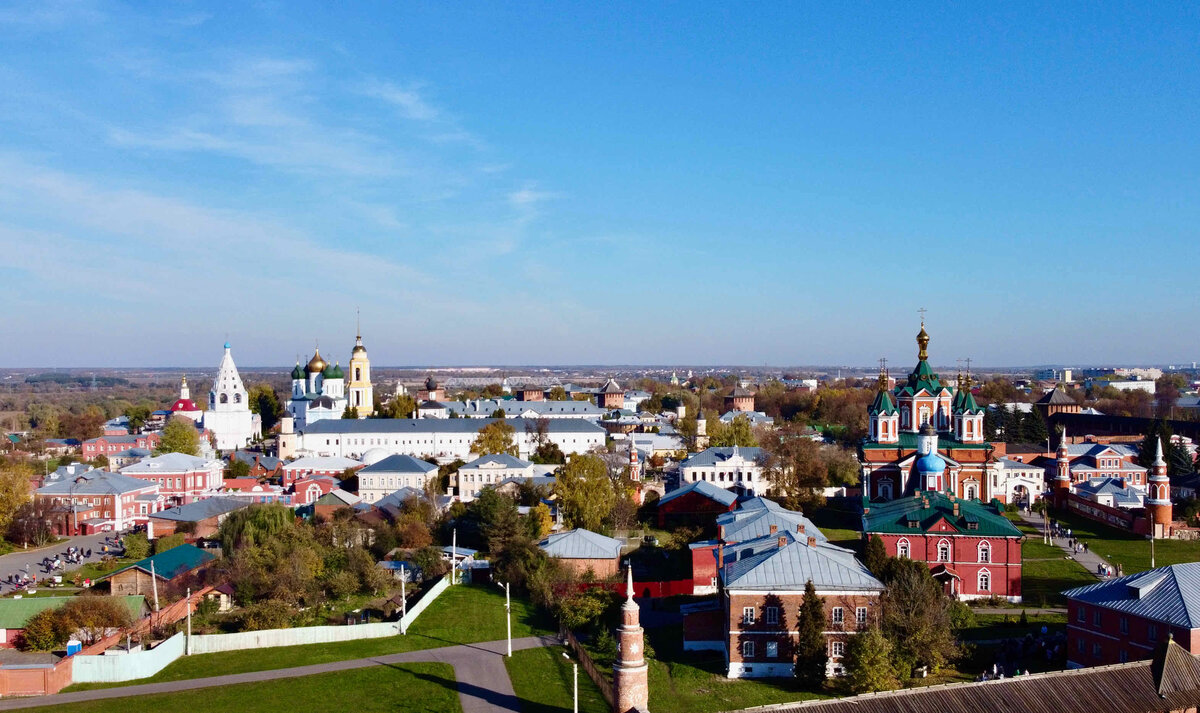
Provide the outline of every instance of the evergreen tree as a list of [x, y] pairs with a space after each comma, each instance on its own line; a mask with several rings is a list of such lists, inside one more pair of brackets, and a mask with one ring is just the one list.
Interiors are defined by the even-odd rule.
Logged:
[[1024, 415], [1022, 419], [1022, 441], [1027, 443], [1038, 444], [1044, 444], [1049, 436], [1047, 424], [1040, 410], [1035, 406], [1030, 409], [1029, 413]]
[[998, 409], [994, 408], [986, 408], [984, 414], [984, 427], [985, 439], [989, 442], [1000, 442], [999, 427]]
[[352, 407], [348, 405], [344, 410], [341, 419], [358, 419], [359, 415], [358, 411], [356, 407]]
[[865, 551], [864, 561], [869, 571], [877, 576], [881, 576], [885, 566], [887, 565], [888, 557], [884, 543], [879, 535], [875, 534], [870, 537], [867, 543]]
[[896, 689], [899, 685], [891, 659], [893, 646], [877, 626], [873, 626], [850, 639], [847, 644], [843, 661], [846, 669], [846, 682], [854, 693], [875, 692]]
[[1137, 463], [1143, 467], [1150, 468], [1155, 460], [1156, 450], [1159, 441], [1162, 441], [1165, 459], [1167, 455], [1167, 449], [1170, 448], [1172, 432], [1162, 419], [1155, 419], [1148, 430], [1144, 435], [1137, 458]]
[[813, 583], [810, 579], [806, 584], [797, 624], [799, 634], [796, 646], [795, 675], [806, 687], [815, 688], [821, 685], [826, 677], [827, 655], [825, 633], [825, 613], [822, 599], [817, 594]]

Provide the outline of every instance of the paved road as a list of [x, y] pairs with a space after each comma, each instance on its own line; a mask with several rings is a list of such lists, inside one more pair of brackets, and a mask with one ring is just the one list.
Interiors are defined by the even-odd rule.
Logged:
[[[0, 699], [0, 711], [46, 706], [58, 706], [86, 701], [182, 691], [336, 672], [375, 666], [417, 662], [438, 662], [451, 664], [454, 668], [463, 713], [495, 713], [521, 710], [503, 661], [506, 643], [502, 640], [477, 644], [461, 645], [367, 658], [281, 669], [159, 683], [136, 685], [27, 698]], [[511, 644], [514, 651], [560, 644], [557, 636], [515, 638]]]
[[[1099, 579], [1106, 580], [1110, 578], [1099, 574], [1099, 565], [1111, 566], [1108, 561], [1091, 551], [1076, 553], [1068, 546], [1069, 538], [1063, 537], [1052, 537], [1052, 542], [1061, 548], [1068, 557], [1078, 562], [1088, 571]], [[1039, 533], [1044, 533], [1044, 523], [1041, 515], [1026, 514], [1022, 511], [1021, 516], [1026, 523], [1036, 528]]]
[[[0, 580], [5, 580], [12, 574], [19, 572], [27, 572], [32, 576], [42, 577], [47, 576], [42, 567], [42, 559], [66, 552], [67, 547], [72, 546], [78, 547], [83, 551], [92, 550], [92, 557], [84, 559], [80, 562], [97, 562], [104, 556], [100, 549], [104, 545], [106, 537], [113, 536], [113, 533], [107, 533], [69, 538], [52, 546], [36, 549], [23, 550], [19, 549], [9, 554], [0, 557]], [[0, 593], [10, 592], [15, 588], [6, 582], [0, 582]], [[66, 564], [64, 559], [64, 571], [77, 568], [78, 564]]]

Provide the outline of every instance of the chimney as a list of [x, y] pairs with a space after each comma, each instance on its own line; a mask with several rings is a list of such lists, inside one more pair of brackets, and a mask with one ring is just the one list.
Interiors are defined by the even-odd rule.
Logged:
[[953, 514], [955, 517], [959, 516], [959, 510], [960, 512], [959, 504], [958, 502], [954, 502], [953, 507]]
[[778, 528], [777, 525], [773, 524], [769, 526], [769, 533], [773, 535], [774, 534], [776, 534]]
[[815, 548], [817, 545], [817, 541], [815, 536], [810, 535], [807, 539], [807, 543], [809, 547]]
[[778, 539], [778, 547], [781, 549], [787, 545], [787, 538], [784, 536], [780, 536]]
[[717, 551], [717, 567], [718, 571], [723, 570], [724, 562], [723, 544], [718, 544]]
[[800, 534], [804, 534], [806, 529], [806, 525], [803, 523], [799, 523], [797, 526], [797, 532]]

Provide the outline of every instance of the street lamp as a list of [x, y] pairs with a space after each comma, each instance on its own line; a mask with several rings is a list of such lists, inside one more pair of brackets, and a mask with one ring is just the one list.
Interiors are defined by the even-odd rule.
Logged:
[[573, 713], [578, 713], [579, 708], [578, 703], [578, 663], [574, 660], [565, 652], [562, 652], [563, 657], [572, 661], [573, 669]]
[[511, 629], [511, 614], [510, 591], [510, 587], [509, 583], [504, 583], [496, 582], [497, 586], [504, 589], [506, 597], [505, 607], [506, 615], [507, 639], [507, 656], [511, 658], [512, 652]]

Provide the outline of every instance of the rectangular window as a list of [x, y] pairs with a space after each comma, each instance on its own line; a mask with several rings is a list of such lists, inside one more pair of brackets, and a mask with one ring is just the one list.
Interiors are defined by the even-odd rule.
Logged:
[[1122, 649], [1119, 653], [1119, 659], [1120, 663], [1128, 663], [1128, 654], [1126, 650]]
[[1098, 643], [1092, 643], [1092, 656], [1095, 658], [1099, 658], [1101, 655], [1101, 645]]
[[755, 644], [751, 641], [747, 641], [742, 643], [742, 655], [744, 659], [754, 658], [755, 653]]
[[1102, 623], [1102, 611], [1098, 608], [1093, 611], [1093, 625], [1096, 627], [1100, 627]]
[[833, 641], [831, 644], [830, 656], [834, 658], [839, 658], [843, 656], [844, 652], [844, 642], [840, 641]]
[[742, 623], [745, 624], [751, 625], [755, 623], [755, 607], [744, 607], [743, 612]]
[[844, 623], [844, 611], [843, 607], [834, 607], [831, 613], [832, 621], [835, 625], [839, 625]]
[[1077, 611], [1077, 621], [1080, 623], [1086, 623], [1086, 610], [1084, 606], [1080, 606]]
[[860, 626], [866, 625], [867, 621], [867, 607], [857, 607], [855, 615], [856, 624]]
[[779, 618], [779, 611], [778, 607], [764, 607], [764, 619], [766, 624], [778, 624]]
[[778, 655], [778, 646], [777, 642], [766, 642], [766, 656], [769, 658], [776, 658]]
[[1085, 641], [1081, 638], [1077, 640], [1077, 651], [1081, 654], [1085, 652]]
[[1148, 641], [1153, 642], [1158, 639], [1158, 628], [1156, 624], [1150, 624], [1147, 628], [1147, 637]]
[[1128, 618], [1123, 615], [1120, 619], [1120, 629], [1122, 634], [1129, 634], [1129, 627]]

